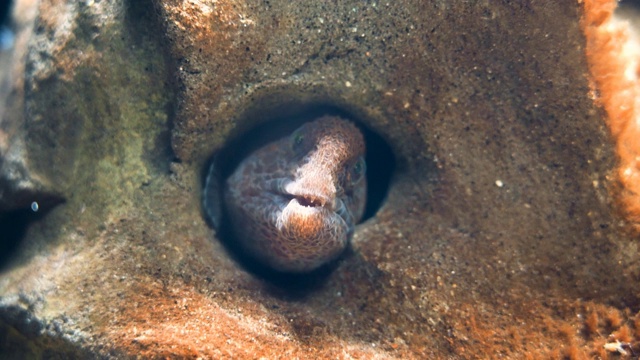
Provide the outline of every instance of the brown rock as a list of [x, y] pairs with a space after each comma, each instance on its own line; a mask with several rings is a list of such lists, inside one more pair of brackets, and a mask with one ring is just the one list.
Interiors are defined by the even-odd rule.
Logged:
[[[638, 251], [635, 242], [625, 237], [613, 212], [610, 175], [614, 168], [614, 150], [600, 112], [589, 95], [585, 41], [580, 28], [582, 5], [572, 2], [490, 4], [353, 1], [349, 2], [233, 1], [70, 2], [42, 0], [27, 59], [24, 107], [24, 163], [47, 184], [45, 190], [67, 199], [43, 217], [31, 220], [19, 247], [0, 277], [0, 337], [4, 352], [32, 355], [55, 353], [71, 356], [205, 358], [466, 358], [586, 356], [613, 331], [624, 331], [629, 342], [638, 307]], [[202, 177], [211, 155], [258, 124], [325, 110], [344, 113], [388, 142], [398, 166], [379, 212], [357, 228], [352, 249], [332, 271], [307, 277], [267, 278], [249, 271], [228, 252], [204, 220], [200, 204]], [[618, 317], [618, 325], [593, 323], [593, 319]]]

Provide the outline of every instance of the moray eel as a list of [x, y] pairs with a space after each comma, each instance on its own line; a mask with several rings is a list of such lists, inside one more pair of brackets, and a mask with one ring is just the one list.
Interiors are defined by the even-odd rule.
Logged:
[[[245, 158], [225, 181], [217, 180], [217, 170], [214, 163], [210, 168], [204, 191], [204, 207], [214, 227], [218, 228], [223, 220], [233, 233], [233, 239], [251, 256], [277, 271], [300, 273], [311, 271], [336, 258], [344, 251], [354, 232], [355, 224], [362, 218], [366, 200], [365, 145], [362, 133], [353, 123], [335, 116], [324, 116], [304, 124], [288, 136], [260, 148]], [[226, 217], [221, 218], [222, 208]]]

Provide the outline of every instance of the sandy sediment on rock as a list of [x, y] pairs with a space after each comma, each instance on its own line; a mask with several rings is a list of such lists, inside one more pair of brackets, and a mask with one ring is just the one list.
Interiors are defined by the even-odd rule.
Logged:
[[[30, 171], [48, 181], [45, 191], [62, 195], [66, 202], [38, 213], [2, 213], [25, 227], [24, 237], [15, 237], [16, 249], [0, 276], [0, 341], [11, 353], [32, 356], [53, 353], [69, 357], [270, 358], [582, 358], [610, 356], [605, 343], [636, 343], [640, 337], [638, 312], [639, 251], [614, 210], [618, 148], [592, 95], [584, 30], [605, 22], [610, 13], [591, 14], [594, 5], [567, 2], [478, 4], [409, 2], [237, 1], [62, 2], [42, 0], [26, 68], [25, 121], [19, 130], [27, 151], [21, 154]], [[311, 110], [336, 108], [385, 140], [395, 155], [397, 166], [384, 201], [375, 215], [357, 227], [351, 249], [330, 273], [315, 277], [272, 279], [245, 266], [223, 244], [204, 219], [201, 203], [203, 179], [211, 155], [256, 126]]]

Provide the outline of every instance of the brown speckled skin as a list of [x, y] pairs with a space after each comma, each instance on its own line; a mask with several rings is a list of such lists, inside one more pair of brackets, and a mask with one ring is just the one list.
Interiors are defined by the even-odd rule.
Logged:
[[350, 122], [336, 117], [324, 116], [300, 127], [289, 136], [269, 144], [257, 150], [242, 162], [225, 183], [223, 198], [233, 233], [244, 249], [261, 261], [278, 271], [293, 272], [304, 272], [311, 271], [340, 255], [347, 245], [353, 233], [355, 225], [362, 217], [366, 199], [366, 187], [364, 155], [365, 146], [362, 134], [355, 125]]

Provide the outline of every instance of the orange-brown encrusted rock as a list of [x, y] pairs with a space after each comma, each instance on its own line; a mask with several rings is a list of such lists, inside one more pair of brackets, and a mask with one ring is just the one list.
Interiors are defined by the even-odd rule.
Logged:
[[[611, 358], [638, 352], [640, 259], [637, 241], [628, 230], [637, 204], [633, 138], [627, 110], [612, 105], [617, 87], [630, 88], [597, 69], [620, 48], [600, 37], [607, 28], [614, 1], [429, 2], [413, 0], [386, 1], [184, 0], [106, 1], [16, 0], [16, 11], [30, 4], [35, 18], [25, 42], [23, 85], [0, 87], [5, 110], [0, 125], [0, 205], [0, 238], [7, 246], [0, 281], [0, 353], [16, 357], [215, 358], [346, 358], [414, 359], [437, 358]], [[223, 242], [224, 234], [209, 226], [202, 201], [206, 177], [214, 156], [230, 160], [222, 175], [228, 179], [248, 148], [282, 125], [299, 124], [326, 115], [348, 119], [358, 125], [365, 141], [368, 185], [387, 175], [387, 185], [367, 195], [380, 201], [355, 228], [350, 249], [327, 271], [294, 277], [262, 272]], [[28, 206], [50, 195], [59, 200], [35, 213]], [[386, 156], [394, 166], [375, 167]]]

